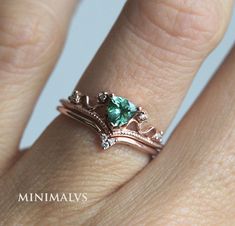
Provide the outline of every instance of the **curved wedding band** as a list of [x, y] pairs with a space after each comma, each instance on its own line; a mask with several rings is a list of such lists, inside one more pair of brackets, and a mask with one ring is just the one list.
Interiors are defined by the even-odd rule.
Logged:
[[124, 143], [138, 148], [139, 150], [144, 151], [154, 157], [158, 154], [163, 147], [162, 140], [163, 132], [156, 129], [156, 128], [149, 126], [145, 127], [147, 120], [147, 113], [140, 107], [138, 107], [125, 98], [106, 92], [99, 93], [97, 97], [92, 98], [79, 92], [80, 91], [75, 90], [68, 100], [61, 100], [62, 106], [57, 107], [61, 113], [67, 115], [67, 116], [93, 128], [99, 135], [101, 139], [101, 145], [103, 150], [109, 149], [112, 146], [117, 143]]

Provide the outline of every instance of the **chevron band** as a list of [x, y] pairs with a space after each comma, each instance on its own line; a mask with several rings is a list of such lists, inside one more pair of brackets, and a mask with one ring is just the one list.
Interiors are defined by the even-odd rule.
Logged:
[[147, 126], [147, 113], [140, 107], [138, 107], [127, 99], [107, 92], [102, 92], [97, 95], [97, 97], [92, 98], [79, 92], [80, 91], [75, 90], [68, 100], [61, 100], [62, 105], [58, 107], [59, 111], [67, 116], [93, 128], [99, 134], [101, 141], [101, 146], [103, 150], [107, 150], [116, 143], [124, 143], [138, 148], [138, 149], [147, 153], [154, 157], [158, 154], [163, 147], [162, 140], [163, 132], [151, 126]]

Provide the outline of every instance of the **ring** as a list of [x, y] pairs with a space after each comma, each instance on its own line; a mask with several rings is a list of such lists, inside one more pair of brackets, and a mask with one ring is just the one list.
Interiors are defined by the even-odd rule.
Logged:
[[142, 151], [144, 151], [154, 157], [162, 150], [163, 146], [162, 140], [163, 132], [151, 126], [146, 126], [148, 117], [147, 112], [140, 107], [138, 107], [127, 99], [108, 92], [100, 92], [96, 97], [92, 98], [79, 92], [78, 90], [75, 90], [67, 100], [61, 100], [62, 105], [57, 108], [63, 114], [93, 128], [99, 134], [101, 141], [101, 146], [103, 150], [107, 150], [116, 143], [124, 143], [136, 147]]

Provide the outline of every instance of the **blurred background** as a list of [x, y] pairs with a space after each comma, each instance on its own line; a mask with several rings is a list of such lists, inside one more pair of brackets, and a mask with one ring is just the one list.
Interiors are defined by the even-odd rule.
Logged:
[[[48, 125], [58, 114], [56, 107], [60, 98], [66, 98], [72, 91], [75, 85], [105, 38], [119, 14], [125, 2], [124, 0], [82, 0], [73, 19], [65, 48], [59, 61], [40, 97], [32, 116], [26, 129], [21, 144], [22, 149], [32, 144]], [[224, 38], [218, 47], [215, 49], [204, 63], [193, 81], [192, 85], [179, 110], [168, 129], [163, 140], [167, 139], [183, 116], [201, 92], [234, 43], [235, 37], [235, 16], [234, 14], [228, 30]]]

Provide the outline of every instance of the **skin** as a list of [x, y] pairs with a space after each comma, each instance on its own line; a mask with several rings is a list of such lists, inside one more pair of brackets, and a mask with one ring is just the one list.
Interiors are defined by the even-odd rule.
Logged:
[[[117, 145], [107, 152], [100, 154], [95, 133], [89, 129], [63, 116], [56, 118], [32, 146], [22, 154], [17, 151], [21, 136], [38, 96], [53, 68], [63, 46], [70, 20], [77, 2], [73, 0], [40, 0], [36, 1], [22, 0], [0, 0], [0, 140], [0, 225], [114, 225], [199, 226], [235, 226], [235, 76], [235, 50], [232, 50], [206, 89], [177, 128], [161, 154], [151, 162], [149, 156], [130, 147]], [[77, 85], [78, 89], [89, 95], [95, 95], [102, 90], [109, 90], [129, 99], [148, 110], [150, 122], [165, 131], [176, 112], [195, 74], [206, 57], [217, 45], [223, 36], [229, 21], [233, 4], [232, 0], [149, 0], [145, 1], [129, 0], [114, 27]], [[88, 200], [85, 204], [79, 205], [68, 203], [19, 203], [16, 198], [19, 193], [64, 192], [88, 192]]]

